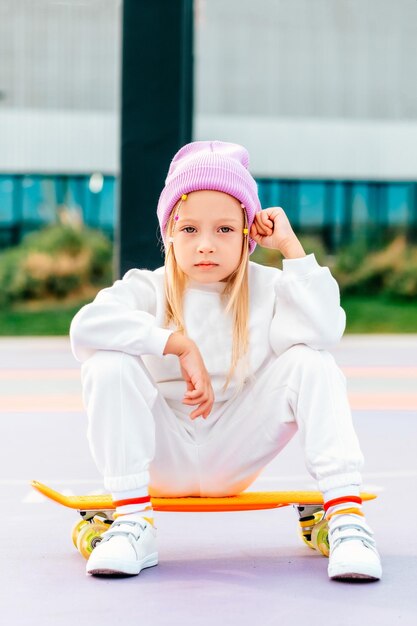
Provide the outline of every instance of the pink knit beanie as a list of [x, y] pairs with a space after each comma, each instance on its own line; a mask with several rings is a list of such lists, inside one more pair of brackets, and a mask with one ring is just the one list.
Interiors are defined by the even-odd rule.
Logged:
[[[171, 162], [166, 180], [158, 202], [157, 213], [162, 236], [165, 243], [166, 226], [173, 208], [182, 195], [199, 190], [212, 190], [224, 192], [236, 198], [244, 207], [246, 211], [249, 231], [255, 216], [261, 209], [256, 182], [248, 171], [249, 159], [248, 151], [242, 146], [237, 144], [219, 141], [196, 141], [183, 146], [176, 154]], [[249, 250], [251, 254], [256, 246], [256, 242], [249, 237]]]

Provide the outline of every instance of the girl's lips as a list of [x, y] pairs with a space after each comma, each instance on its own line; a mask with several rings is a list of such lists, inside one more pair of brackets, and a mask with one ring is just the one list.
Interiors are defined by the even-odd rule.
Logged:
[[202, 263], [195, 266], [200, 267], [204, 267], [208, 268], [217, 266], [217, 264], [211, 263]]

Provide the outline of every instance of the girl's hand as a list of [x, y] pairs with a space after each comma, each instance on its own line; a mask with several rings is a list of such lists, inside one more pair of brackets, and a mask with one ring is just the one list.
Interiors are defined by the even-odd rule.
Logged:
[[194, 341], [187, 337], [181, 331], [175, 331], [169, 337], [164, 350], [163, 355], [172, 354], [178, 356], [180, 363], [181, 373], [187, 385], [187, 389], [182, 403], [193, 406], [198, 405], [198, 408], [190, 414], [190, 418], [194, 419], [199, 416], [207, 418], [211, 411], [214, 401], [214, 393], [211, 384], [210, 377], [206, 369], [200, 352]]
[[193, 406], [199, 405], [190, 415], [191, 420], [201, 416], [206, 419], [210, 413], [214, 402], [214, 394], [211, 383], [210, 377], [207, 371], [200, 352], [196, 345], [193, 341], [190, 341], [185, 349], [179, 356], [180, 366], [182, 375], [187, 385], [187, 390], [182, 403]]
[[284, 211], [281, 207], [271, 207], [263, 210], [256, 214], [255, 218], [250, 230], [250, 236], [258, 244], [262, 247], [279, 250], [285, 258], [295, 258], [305, 256], [305, 252], [296, 236]]

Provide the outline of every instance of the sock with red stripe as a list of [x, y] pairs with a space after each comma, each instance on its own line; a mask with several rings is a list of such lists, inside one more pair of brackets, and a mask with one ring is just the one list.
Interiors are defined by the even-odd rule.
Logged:
[[129, 520], [135, 517], [147, 519], [154, 526], [153, 511], [151, 501], [148, 491], [148, 486], [137, 489], [114, 492], [111, 494], [114, 503], [116, 507], [115, 518], [125, 515], [129, 515]]
[[351, 514], [363, 517], [362, 506], [362, 500], [360, 496], [359, 486], [355, 485], [349, 485], [347, 487], [332, 489], [323, 493], [325, 515], [327, 520], [331, 520], [334, 516], [344, 514]]

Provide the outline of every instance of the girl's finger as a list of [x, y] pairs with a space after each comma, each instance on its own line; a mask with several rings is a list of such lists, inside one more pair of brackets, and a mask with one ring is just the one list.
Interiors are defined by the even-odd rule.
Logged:
[[273, 220], [276, 216], [280, 214], [284, 210], [280, 207], [272, 207], [274, 208], [266, 209], [265, 211], [269, 218]]
[[261, 227], [269, 227], [273, 225], [273, 219], [272, 219], [265, 213], [264, 215], [263, 213], [259, 219], [258, 225]]
[[260, 228], [258, 232], [260, 237], [263, 238], [268, 236], [272, 234], [272, 230], [261, 229], [263, 230], [261, 232]]
[[205, 419], [207, 418], [211, 411], [211, 406], [210, 408], [208, 407], [204, 409], [200, 406], [199, 408], [194, 411], [190, 414], [190, 418], [193, 420], [200, 416], [204, 418]]
[[204, 393], [202, 392], [192, 397], [187, 396], [184, 396], [183, 402], [188, 404], [195, 405], [200, 404], [203, 402], [207, 401], [209, 397], [208, 393]]
[[266, 230], [264, 226], [262, 225], [257, 225], [257, 234], [261, 236], [265, 236], [266, 232]]
[[197, 389], [193, 389], [186, 392], [185, 396], [190, 396], [188, 397], [195, 396], [196, 396], [202, 393]]
[[190, 418], [193, 419], [201, 415], [203, 418], [206, 413], [211, 411], [212, 403], [208, 400], [204, 402], [200, 404], [201, 405], [190, 414]]
[[250, 233], [251, 238], [255, 239], [255, 240], [261, 236], [259, 232], [257, 227], [254, 225], [252, 225]]
[[270, 215], [269, 216], [266, 211], [261, 214], [262, 216], [262, 220], [263, 224], [272, 224], [273, 222], [273, 220]]
[[203, 399], [202, 397], [197, 397], [199, 398], [187, 398], [183, 399], [183, 403], [191, 406], [195, 406], [200, 405]]
[[186, 394], [186, 395], [197, 396], [206, 394], [207, 396], [209, 388], [207, 384], [201, 383], [202, 384], [196, 383], [196, 388]]

